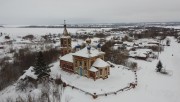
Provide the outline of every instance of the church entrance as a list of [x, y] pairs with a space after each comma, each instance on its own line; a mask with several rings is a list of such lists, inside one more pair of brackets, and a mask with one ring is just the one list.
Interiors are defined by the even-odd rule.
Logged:
[[79, 73], [81, 77], [82, 75], [83, 77], [83, 70], [80, 66], [79, 71], [81, 72]]

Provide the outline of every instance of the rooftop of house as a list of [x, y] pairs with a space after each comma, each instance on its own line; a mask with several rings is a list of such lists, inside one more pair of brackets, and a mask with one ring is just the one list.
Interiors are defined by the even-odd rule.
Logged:
[[148, 56], [144, 53], [134, 51], [130, 51], [129, 54], [129, 56], [134, 57], [146, 57]]
[[130, 46], [133, 46], [134, 44], [134, 42], [123, 41], [125, 42], [122, 43]]
[[148, 53], [152, 52], [152, 50], [150, 49], [138, 49], [135, 51], [131, 51], [129, 52], [129, 56], [136, 57], [136, 56], [141, 57], [146, 57]]
[[157, 40], [153, 39], [140, 39], [135, 41], [137, 43], [159, 43]]

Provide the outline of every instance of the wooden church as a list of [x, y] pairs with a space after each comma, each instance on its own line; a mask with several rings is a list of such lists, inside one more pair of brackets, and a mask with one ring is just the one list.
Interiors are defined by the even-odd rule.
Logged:
[[60, 68], [61, 68], [65, 71], [72, 73], [78, 74], [81, 76], [83, 76], [94, 79], [95, 80], [101, 78], [105, 79], [109, 77], [107, 76], [110, 75], [110, 67], [108, 63], [104, 61], [104, 58], [105, 52], [102, 52], [101, 50], [101, 46], [99, 43], [95, 48], [91, 46], [91, 39], [89, 38], [86, 39], [86, 47], [82, 49], [80, 45], [78, 45], [74, 48], [77, 50], [73, 53], [72, 52], [71, 41], [71, 37], [68, 32], [66, 26], [66, 24], [64, 24], [64, 29], [63, 34], [60, 39], [60, 46], [61, 44], [60, 51], [60, 55], [61, 53], [60, 60]]

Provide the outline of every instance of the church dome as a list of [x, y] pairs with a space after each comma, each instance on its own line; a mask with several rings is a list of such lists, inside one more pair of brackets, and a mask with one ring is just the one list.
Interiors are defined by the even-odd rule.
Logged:
[[87, 46], [87, 50], [91, 50], [91, 46]]
[[76, 48], [80, 48], [81, 46], [79, 44], [74, 47]]
[[85, 40], [87, 44], [90, 44], [91, 43], [91, 39], [89, 37]]
[[97, 48], [101, 48], [101, 44], [99, 43], [97, 46]]

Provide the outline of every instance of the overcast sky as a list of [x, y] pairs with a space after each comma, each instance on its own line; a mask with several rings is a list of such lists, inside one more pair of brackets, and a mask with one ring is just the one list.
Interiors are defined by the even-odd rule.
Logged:
[[134, 22], [161, 22], [180, 21], [180, 0], [0, 0], [0, 24], [14, 24], [12, 25], [21, 24], [59, 24], [63, 23], [63, 20], [66, 19], [68, 23], [72, 23], [70, 24], [77, 23], [111, 23]]

